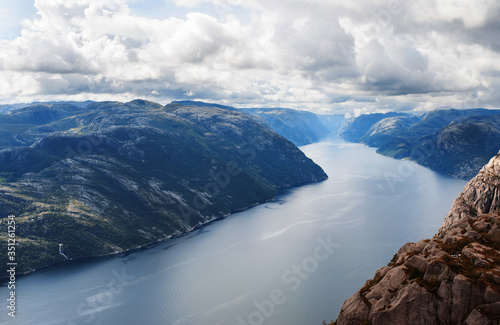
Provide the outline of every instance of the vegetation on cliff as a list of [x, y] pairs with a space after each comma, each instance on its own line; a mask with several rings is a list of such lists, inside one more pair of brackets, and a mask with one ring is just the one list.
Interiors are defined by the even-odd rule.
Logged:
[[[22, 273], [65, 260], [59, 252], [59, 244], [63, 244], [64, 254], [71, 258], [110, 254], [138, 247], [188, 231], [208, 222], [273, 198], [279, 190], [328, 178], [323, 170], [308, 158], [291, 142], [273, 132], [259, 121], [244, 113], [219, 107], [206, 107], [172, 104], [165, 106], [141, 100], [126, 103], [116, 102], [88, 103], [80, 106], [64, 103], [40, 104], [0, 114], [1, 135], [0, 142], [0, 227], [6, 228], [8, 215], [15, 215], [16, 227], [18, 272]], [[0, 231], [0, 244], [7, 244], [6, 231]], [[0, 254], [0, 264], [6, 265], [6, 254]]]

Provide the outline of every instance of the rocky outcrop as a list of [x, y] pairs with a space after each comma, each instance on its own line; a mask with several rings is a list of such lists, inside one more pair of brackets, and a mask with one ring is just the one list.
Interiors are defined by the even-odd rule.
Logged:
[[470, 181], [456, 200], [438, 233], [430, 240], [422, 240], [416, 243], [408, 243], [401, 247], [388, 265], [378, 270], [373, 279], [369, 280], [357, 293], [344, 302], [336, 324], [399, 324], [425, 325], [440, 324], [495, 325], [500, 323], [500, 201], [499, 197], [500, 181], [500, 156], [496, 155], [480, 172], [474, 179]]
[[497, 155], [486, 165], [482, 169], [477, 176], [470, 181], [459, 196], [454, 202], [449, 213], [446, 217], [442, 226], [438, 234], [442, 235], [448, 231], [450, 227], [459, 222], [464, 217], [490, 213], [490, 212], [500, 210], [500, 193], [498, 193], [500, 186], [500, 156]]

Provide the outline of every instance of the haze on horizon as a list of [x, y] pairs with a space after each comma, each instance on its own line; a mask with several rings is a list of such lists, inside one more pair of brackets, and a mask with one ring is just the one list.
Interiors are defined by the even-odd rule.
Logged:
[[399, 111], [428, 110], [443, 107], [468, 108], [478, 107], [500, 108], [500, 94], [497, 90], [500, 80], [500, 2], [493, 0], [466, 1], [396, 0], [375, 1], [281, 0], [220, 0], [214, 1], [188, 0], [19, 0], [0, 3], [0, 104], [58, 100], [128, 100], [142, 98], [161, 103], [177, 100], [202, 100], [237, 106], [256, 107], [287, 107], [310, 110], [317, 113], [361, 113], [379, 111]]

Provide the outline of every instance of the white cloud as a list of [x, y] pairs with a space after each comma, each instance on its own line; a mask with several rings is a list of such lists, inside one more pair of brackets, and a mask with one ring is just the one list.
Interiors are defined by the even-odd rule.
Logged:
[[412, 12], [417, 22], [425, 24], [434, 24], [442, 22], [451, 23], [457, 20], [463, 23], [466, 28], [476, 27], [484, 24], [491, 13], [491, 8], [497, 6], [497, 0], [491, 0], [464, 1], [446, 0], [434, 1], [432, 0], [420, 0], [414, 4], [415, 8]]
[[164, 102], [184, 98], [212, 100], [248, 106], [289, 106], [323, 111], [329, 107], [334, 110], [356, 110], [425, 109], [446, 106], [466, 107], [476, 105], [495, 107], [500, 104], [499, 96], [494, 95], [498, 84], [500, 43], [497, 39], [499, 4], [492, 0], [470, 1], [385, 1], [267, 0], [171, 1], [192, 11], [183, 17], [155, 14], [155, 18], [137, 16], [124, 0], [35, 0], [38, 17], [24, 21], [22, 34], [18, 38], [0, 40], [0, 102], [6, 102], [48, 99], [125, 99], [141, 97]]

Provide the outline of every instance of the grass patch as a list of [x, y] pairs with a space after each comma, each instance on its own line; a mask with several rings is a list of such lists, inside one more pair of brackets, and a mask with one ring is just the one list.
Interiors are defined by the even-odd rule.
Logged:
[[463, 248], [467, 245], [473, 242], [473, 240], [469, 238], [464, 238], [459, 240], [458, 240], [451, 243], [441, 243], [440, 242], [439, 247], [446, 252], [451, 255], [460, 254]]

